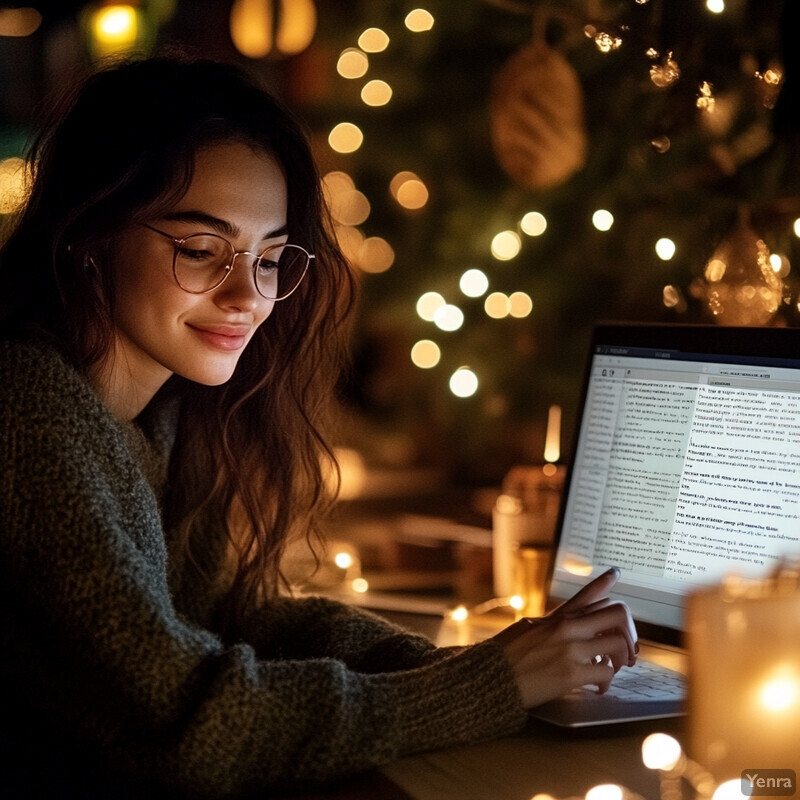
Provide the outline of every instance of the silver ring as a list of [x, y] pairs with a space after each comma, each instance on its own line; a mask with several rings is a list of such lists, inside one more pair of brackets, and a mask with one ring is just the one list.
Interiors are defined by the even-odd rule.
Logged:
[[604, 663], [606, 659], [602, 654], [595, 654], [590, 660], [590, 665], [598, 665]]

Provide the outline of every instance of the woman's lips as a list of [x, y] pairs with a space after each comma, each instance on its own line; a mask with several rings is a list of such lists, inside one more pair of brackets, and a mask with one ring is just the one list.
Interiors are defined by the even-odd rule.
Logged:
[[217, 349], [229, 351], [239, 350], [245, 345], [250, 328], [242, 326], [200, 326], [190, 325], [189, 327], [207, 344]]

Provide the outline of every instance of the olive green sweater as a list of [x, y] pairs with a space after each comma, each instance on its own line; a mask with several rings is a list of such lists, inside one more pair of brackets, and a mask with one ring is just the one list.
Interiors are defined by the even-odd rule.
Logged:
[[[82, 376], [45, 344], [0, 343], [0, 608], [3, 777], [65, 796], [125, 796], [122, 787], [147, 785], [176, 796], [230, 797], [327, 780], [386, 763], [408, 753], [499, 736], [520, 729], [526, 718], [509, 666], [495, 642], [459, 649], [436, 649], [429, 641], [398, 629], [377, 617], [322, 598], [279, 598], [254, 611], [235, 643], [225, 642], [199, 618], [206, 599], [195, 596], [203, 584], [181, 578], [186, 570], [171, 562], [157, 498], [161, 456], [168, 447], [168, 431], [148, 439], [133, 425], [122, 425], [112, 416]], [[24, 757], [34, 756], [37, 767], [19, 769]]]

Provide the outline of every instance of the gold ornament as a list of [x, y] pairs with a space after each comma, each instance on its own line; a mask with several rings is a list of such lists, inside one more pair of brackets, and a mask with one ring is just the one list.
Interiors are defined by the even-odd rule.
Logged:
[[716, 321], [724, 325], [758, 326], [770, 323], [780, 306], [782, 298], [782, 281], [771, 264], [769, 249], [750, 226], [743, 214], [732, 232], [717, 248], [704, 269], [706, 305]]
[[584, 165], [587, 145], [583, 113], [583, 97], [581, 85], [573, 68], [563, 56], [542, 42], [534, 42], [521, 49], [504, 66], [495, 79], [490, 106], [492, 143], [500, 165], [511, 178], [527, 188], [539, 189], [561, 184]]

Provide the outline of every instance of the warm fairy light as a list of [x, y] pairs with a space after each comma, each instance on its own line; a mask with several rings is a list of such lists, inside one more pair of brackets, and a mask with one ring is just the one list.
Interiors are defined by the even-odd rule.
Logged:
[[354, 226], [363, 223], [369, 216], [371, 209], [369, 201], [363, 193], [352, 188], [339, 191], [329, 202], [331, 216], [336, 223], [348, 226]]
[[330, 171], [322, 178], [323, 191], [329, 203], [331, 198], [342, 192], [355, 188], [354, 180], [345, 171]]
[[15, 212], [24, 204], [26, 197], [26, 183], [27, 163], [23, 158], [11, 157], [0, 161], [0, 214], [10, 214]]
[[408, 13], [405, 19], [405, 24], [408, 29], [413, 32], [424, 32], [430, 30], [433, 26], [434, 22], [434, 18], [430, 12], [422, 8], [417, 8]]
[[425, 206], [429, 198], [429, 194], [426, 186], [421, 180], [416, 178], [410, 178], [401, 183], [396, 192], [396, 200], [402, 207], [411, 210], [416, 210]]
[[256, 59], [265, 57], [272, 49], [274, 42], [274, 27], [270, 3], [265, 0], [235, 0], [231, 8], [229, 24], [231, 38], [237, 50], [246, 57]]
[[93, 20], [93, 30], [95, 39], [103, 46], [111, 46], [120, 48], [132, 45], [136, 40], [138, 33], [137, 17], [135, 8], [130, 5], [111, 5], [100, 8], [95, 12]]
[[407, 170], [403, 170], [394, 175], [389, 184], [390, 193], [396, 200], [399, 188], [406, 182], [409, 180], [419, 180], [418, 176], [413, 172]]
[[518, 291], [511, 294], [508, 299], [508, 311], [509, 315], [515, 318], [525, 318], [531, 314], [533, 307], [532, 299], [526, 292]]
[[449, 388], [454, 395], [461, 398], [466, 398], [474, 395], [478, 388], [478, 379], [475, 373], [469, 367], [459, 367], [451, 376], [449, 383]]
[[442, 306], [446, 304], [445, 298], [441, 294], [431, 291], [423, 294], [418, 300], [416, 306], [416, 310], [419, 317], [424, 320], [429, 322], [433, 322], [436, 311]]
[[387, 48], [390, 41], [389, 36], [381, 29], [374, 26], [363, 31], [358, 40], [358, 44], [361, 49], [368, 53], [376, 53], [384, 51]]
[[489, 284], [488, 278], [482, 270], [474, 268], [465, 271], [460, 278], [459, 285], [462, 292], [466, 296], [475, 298], [483, 296], [487, 291]]
[[593, 569], [592, 565], [581, 556], [573, 555], [568, 555], [562, 564], [563, 569], [573, 575], [584, 577], [591, 576]]
[[800, 698], [800, 679], [796, 671], [790, 665], [779, 665], [759, 690], [759, 702], [768, 711], [775, 713], [785, 712], [797, 705]]
[[490, 318], [497, 319], [501, 319], [507, 317], [510, 312], [510, 300], [508, 296], [501, 292], [493, 292], [484, 300], [484, 308], [485, 312]]
[[367, 105], [373, 107], [379, 107], [387, 104], [391, 99], [393, 91], [390, 85], [384, 81], [375, 79], [368, 82], [364, 85], [361, 91], [361, 99]]
[[606, 53], [620, 48], [622, 44], [622, 38], [604, 31], [599, 31], [594, 37], [595, 44], [600, 52]]
[[533, 236], [539, 236], [543, 234], [547, 227], [547, 219], [539, 212], [533, 211], [525, 214], [521, 220], [520, 225], [521, 229], [526, 235]]
[[781, 269], [782, 265], [782, 257], [776, 253], [771, 253], [768, 259], [769, 263], [772, 268], [774, 272], [779, 273]]
[[515, 231], [507, 230], [496, 234], [492, 240], [491, 247], [491, 253], [496, 259], [504, 261], [512, 259], [519, 254], [521, 247], [521, 239]]
[[445, 304], [438, 307], [434, 314], [433, 323], [440, 329], [444, 331], [451, 332], [459, 329], [463, 325], [464, 319], [464, 315], [460, 308], [452, 304]]
[[666, 153], [671, 148], [671, 140], [666, 136], [656, 136], [650, 142], [651, 146], [660, 154]]
[[672, 769], [679, 763], [682, 753], [682, 748], [678, 741], [673, 737], [663, 733], [654, 733], [646, 737], [642, 744], [642, 757], [644, 765], [650, 769], [668, 771]]
[[280, 22], [276, 32], [276, 46], [278, 51], [286, 56], [296, 55], [302, 52], [310, 45], [315, 33], [317, 24], [317, 12], [313, 0], [293, 0], [292, 3], [282, 3], [279, 18]]
[[0, 36], [15, 37], [24, 37], [33, 34], [39, 27], [42, 21], [42, 14], [37, 10], [30, 7], [17, 8], [0, 9]]
[[434, 367], [439, 363], [441, 356], [441, 351], [438, 345], [431, 340], [424, 339], [416, 342], [411, 349], [411, 359], [413, 364], [422, 369], [429, 369]]
[[663, 287], [662, 294], [662, 301], [664, 306], [668, 308], [674, 308], [680, 304], [681, 297], [678, 289], [673, 285], [667, 285]]
[[659, 258], [665, 261], [671, 260], [674, 256], [676, 251], [676, 246], [673, 240], [665, 237], [658, 240], [655, 245], [655, 252]]
[[796, 218], [793, 224], [793, 231], [796, 237], [800, 238], [800, 218]]
[[546, 477], [551, 477], [555, 476], [558, 472], [558, 468], [555, 464], [551, 463], [547, 463], [542, 466], [542, 472]]
[[360, 48], [351, 47], [342, 51], [337, 62], [337, 72], [343, 77], [349, 79], [355, 79], [363, 77], [369, 69], [369, 61], [367, 55]]
[[727, 269], [727, 265], [726, 262], [718, 258], [712, 258], [706, 265], [704, 273], [706, 280], [711, 283], [717, 282], [721, 281], [724, 276]]
[[696, 103], [697, 108], [704, 110], [710, 113], [714, 111], [716, 100], [713, 94], [713, 85], [706, 81], [704, 81], [699, 85]]
[[353, 590], [358, 593], [362, 594], [367, 592], [369, 588], [369, 584], [367, 580], [360, 577], [353, 580], [351, 586]]
[[725, 5], [724, 0], [706, 0], [706, 6], [709, 11], [715, 14], [719, 14], [723, 13], [725, 9]]
[[449, 611], [449, 616], [451, 620], [458, 622], [464, 622], [469, 616], [469, 611], [465, 606], [461, 605]]
[[623, 794], [622, 788], [618, 785], [614, 784], [600, 784], [590, 789], [585, 796], [585, 800], [622, 800]]
[[334, 564], [341, 569], [347, 570], [352, 566], [354, 562], [351, 554], [342, 550], [336, 554], [334, 558]]
[[386, 240], [380, 237], [375, 236], [364, 239], [359, 248], [357, 262], [360, 269], [364, 272], [375, 274], [385, 272], [393, 265], [395, 256], [394, 250]]
[[361, 246], [364, 240], [364, 236], [358, 228], [349, 226], [336, 226], [335, 231], [338, 244], [346, 258], [353, 264], [357, 264]]
[[548, 416], [544, 454], [544, 461], [554, 463], [558, 461], [560, 457], [560, 447], [561, 425], [562, 411], [560, 406], [556, 405], [550, 405], [548, 412]]
[[329, 144], [334, 151], [345, 154], [354, 152], [359, 149], [363, 141], [363, 132], [355, 125], [348, 122], [343, 122], [336, 125], [331, 131], [328, 138]]
[[739, 777], [727, 781], [719, 785], [715, 790], [712, 796], [712, 800], [742, 800], [742, 779]]
[[609, 211], [605, 209], [597, 209], [592, 216], [592, 225], [599, 231], [606, 232], [613, 226], [614, 220], [613, 214]]
[[[366, 481], [366, 467], [362, 456], [356, 449], [341, 447], [336, 447], [334, 453], [339, 468], [338, 479], [338, 499], [343, 500], [349, 500], [360, 496], [363, 492]], [[335, 480], [332, 475], [331, 481]]]
[[510, 597], [508, 602], [510, 606], [516, 610], [521, 611], [525, 606], [525, 602], [524, 598], [519, 595], [514, 595]]

